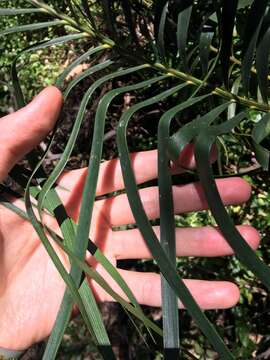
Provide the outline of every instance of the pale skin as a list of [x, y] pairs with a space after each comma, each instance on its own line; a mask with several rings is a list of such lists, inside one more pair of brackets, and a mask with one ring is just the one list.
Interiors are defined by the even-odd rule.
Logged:
[[[0, 347], [17, 350], [22, 350], [47, 337], [51, 331], [61, 302], [65, 287], [58, 273], [30, 224], [0, 204]], [[0, 119], [0, 181], [4, 180], [13, 166], [48, 134], [57, 119], [62, 103], [61, 93], [53, 86], [44, 90], [27, 106], [23, 109]], [[152, 257], [138, 230], [113, 231], [112, 226], [132, 224], [134, 220], [125, 194], [108, 199], [96, 201], [90, 234], [91, 238], [115, 265], [118, 259], [144, 259]], [[225, 256], [234, 253], [216, 228], [208, 226], [199, 228], [176, 228], [177, 256]], [[235, 284], [225, 281], [189, 280], [184, 281], [202, 309], [215, 309], [230, 308], [238, 302], [239, 290]], [[160, 275], [153, 273], [142, 273], [131, 271], [119, 270], [141, 304], [156, 306], [161, 306], [160, 285]], [[67, 172], [57, 180], [62, 189], [58, 191], [69, 214], [76, 221], [78, 217], [82, 190], [86, 173], [86, 168]], [[176, 214], [208, 208], [199, 184], [189, 184], [182, 186], [175, 186], [173, 191]], [[251, 191], [250, 187], [242, 178], [219, 179], [217, 183], [224, 205], [241, 204], [249, 199]], [[97, 195], [102, 195], [124, 188], [119, 161], [115, 160], [102, 163], [97, 188]], [[147, 151], [131, 155], [138, 184], [157, 177], [157, 151]], [[159, 218], [158, 194], [156, 187], [150, 187], [139, 191], [142, 201], [149, 219]], [[242, 226], [237, 227], [245, 239], [254, 250], [259, 244], [259, 234], [252, 226]], [[181, 167], [195, 167], [191, 146], [179, 160], [173, 171], [182, 172]], [[98, 301], [109, 301], [113, 300], [98, 285], [88, 279]], [[69, 268], [68, 262], [61, 250], [57, 250], [65, 266]], [[55, 220], [47, 219], [47, 224], [56, 229]], [[97, 270], [106, 276], [100, 266], [96, 266]], [[15, 204], [21, 206], [21, 201], [16, 199]], [[159, 235], [159, 227], [154, 227], [155, 232]], [[122, 292], [110, 281], [115, 290]], [[85, 257], [90, 262], [90, 254]]]

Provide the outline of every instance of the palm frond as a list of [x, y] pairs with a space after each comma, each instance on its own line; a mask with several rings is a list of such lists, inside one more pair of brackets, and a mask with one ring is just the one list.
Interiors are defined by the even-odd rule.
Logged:
[[[265, 139], [270, 135], [269, 122], [268, 86], [270, 25], [268, 0], [248, 0], [210, 1], [209, 8], [199, 2], [187, 1], [123, 1], [103, 0], [95, 3], [87, 0], [66, 2], [68, 13], [62, 13], [51, 5], [38, 0], [28, 0], [29, 4], [36, 8], [20, 8], [0, 9], [0, 16], [10, 16], [43, 13], [50, 17], [50, 21], [20, 25], [1, 31], [0, 36], [61, 26], [67, 34], [29, 46], [15, 56], [11, 69], [11, 77], [18, 108], [24, 106], [25, 102], [17, 70], [17, 63], [22, 55], [49, 47], [83, 39], [89, 41], [89, 48], [59, 75], [56, 85], [63, 90], [65, 99], [70, 96], [75, 86], [93, 74], [97, 77], [84, 94], [68, 141], [61, 158], [49, 176], [39, 182], [39, 188], [33, 189], [32, 182], [41, 164], [40, 158], [33, 155], [32, 163], [37, 167], [24, 186], [29, 173], [20, 174], [20, 167], [13, 173], [25, 188], [26, 195], [25, 200], [28, 217], [67, 285], [67, 289], [51, 336], [44, 357], [51, 360], [55, 358], [69, 319], [73, 303], [77, 303], [88, 328], [104, 358], [115, 358], [93, 295], [85, 281], [80, 283], [83, 272], [88, 274], [118, 300], [125, 309], [142, 320], [147, 328], [161, 334], [160, 329], [145, 317], [136, 299], [118, 272], [89, 238], [90, 229], [100, 163], [102, 155], [104, 131], [109, 107], [117, 96], [139, 90], [142, 98], [123, 113], [117, 127], [117, 142], [124, 181], [131, 209], [139, 229], [162, 274], [162, 300], [165, 356], [178, 359], [180, 344], [179, 333], [178, 302], [179, 298], [223, 360], [234, 358], [214, 328], [193, 298], [176, 270], [175, 231], [171, 176], [169, 170], [169, 162], [176, 159], [187, 144], [194, 142], [199, 178], [212, 213], [224, 236], [235, 252], [240, 261], [258, 277], [270, 291], [270, 269], [257, 256], [241, 236], [223, 205], [216, 186], [210, 160], [210, 150], [217, 139], [230, 132], [248, 117], [249, 109], [255, 109], [263, 115], [252, 131], [253, 144], [257, 159], [265, 170], [269, 168], [269, 151], [264, 145]], [[126, 132], [133, 114], [150, 106], [156, 106], [166, 101], [168, 107], [159, 120], [158, 135], [158, 172], [161, 236], [159, 240], [152, 229], [141, 202], [129, 156]], [[100, 100], [96, 111], [88, 172], [84, 188], [78, 226], [70, 219], [53, 188], [56, 181], [68, 162], [90, 103], [96, 90], [109, 81], [126, 78], [130, 78], [131, 84], [109, 90]], [[66, 271], [47, 238], [45, 225], [40, 223], [34, 211], [30, 196], [37, 197], [39, 216], [45, 210], [51, 211], [58, 219], [63, 238], [63, 243], [53, 233], [52, 236], [71, 258], [71, 273]], [[124, 302], [95, 271], [83, 262], [87, 248], [120, 286], [132, 304]], [[170, 134], [171, 122], [181, 112], [193, 109], [203, 103], [203, 112]], [[90, 58], [94, 64], [70, 82], [66, 82], [67, 75], [77, 66]], [[242, 10], [247, 12], [245, 30], [236, 36], [238, 17]], [[146, 89], [153, 91], [151, 98], [143, 94]], [[99, 54], [106, 54], [105, 58], [99, 63]], [[61, 220], [58, 212], [60, 207], [65, 221]], [[225, 110], [229, 119], [223, 122]]]

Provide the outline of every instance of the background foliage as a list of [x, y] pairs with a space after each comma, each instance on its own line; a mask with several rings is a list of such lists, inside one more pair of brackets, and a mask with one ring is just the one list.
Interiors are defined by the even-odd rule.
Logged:
[[[241, 302], [234, 309], [223, 311], [212, 311], [207, 314], [210, 319], [221, 325], [222, 337], [234, 346], [232, 350], [237, 359], [270, 359], [270, 339], [269, 296], [262, 285], [251, 272], [246, 270], [235, 257], [214, 259], [194, 258], [179, 259], [177, 264], [183, 277], [189, 277], [231, 280], [239, 283], [241, 291]], [[270, 222], [269, 201], [269, 178], [255, 162], [255, 156], [250, 145], [251, 122], [256, 123], [261, 115], [255, 110], [249, 114], [249, 119], [236, 130], [223, 138], [219, 144], [220, 156], [214, 168], [216, 176], [227, 176], [244, 172], [253, 189], [252, 199], [245, 206], [231, 207], [230, 212], [236, 224], [240, 223], [253, 224], [261, 233], [263, 240], [258, 253], [266, 263], [270, 264], [269, 229]], [[75, 42], [68, 46], [55, 47], [26, 56], [21, 63], [28, 66], [21, 66], [20, 77], [25, 95], [28, 100], [45, 85], [53, 84], [59, 73], [73, 60], [89, 48], [89, 39]], [[154, 344], [149, 340], [149, 336], [142, 327], [140, 328], [151, 347], [147, 348], [136, 332], [133, 326], [120, 311], [117, 305], [108, 306], [103, 309], [113, 344], [120, 354], [118, 358], [126, 358], [127, 354], [132, 358], [144, 359], [161, 359], [161, 343]], [[0, 110], [3, 115], [13, 109], [12, 89], [8, 69], [15, 54], [30, 44], [44, 39], [64, 35], [65, 29], [54, 28], [31, 33], [1, 38], [0, 51]], [[156, 147], [157, 122], [165, 107], [172, 104], [159, 104], [158, 109], [151, 108], [134, 118], [128, 137], [130, 150], [144, 150]], [[93, 354], [86, 331], [80, 318], [71, 323], [60, 352], [59, 359], [76, 359], [99, 358]], [[65, 106], [61, 127], [58, 131], [47, 166], [49, 170], [65, 147], [65, 139], [70, 131], [73, 119], [81, 98], [92, 79], [85, 79], [76, 89], [73, 97], [69, 99]], [[208, 342], [198, 331], [196, 326], [185, 312], [181, 312], [181, 329], [182, 345], [200, 359], [212, 359], [216, 356]], [[86, 165], [90, 146], [88, 139], [92, 132], [94, 106], [88, 109], [80, 135], [80, 143], [75, 146], [68, 167], [73, 168]], [[115, 124], [127, 100], [123, 97], [115, 102], [110, 110], [110, 123], [106, 125], [107, 141], [105, 141], [103, 157], [107, 159], [117, 156], [117, 150], [115, 144]], [[177, 225], [182, 226], [199, 226], [215, 222], [207, 211], [177, 216]], [[1, 17], [1, 29], [21, 24], [42, 21], [44, 16], [35, 14], [9, 18]], [[243, 29], [248, 8], [244, 7], [238, 11], [236, 25], [237, 33], [233, 40], [237, 49]], [[119, 265], [123, 267], [149, 271], [157, 268], [155, 263], [149, 261], [133, 262], [129, 261]], [[105, 91], [117, 85], [123, 86], [133, 82], [132, 76], [128, 76], [116, 84], [112, 81], [96, 95], [96, 102]], [[212, 13], [212, 1], [205, 1], [197, 5], [198, 17]], [[174, 178], [174, 183], [186, 183], [197, 179], [196, 174], [189, 173], [184, 176]], [[161, 324], [161, 312], [155, 309], [145, 308], [147, 315]], [[170, 35], [175, 25], [170, 22], [167, 38], [169, 53], [176, 54]], [[178, 121], [186, 122], [202, 109], [198, 107], [185, 113], [185, 118]], [[211, 81], [221, 82], [221, 69], [217, 68]], [[0, 9], [14, 6], [14, 1], [0, 1]], [[63, 10], [68, 11], [62, 1], [54, 1], [53, 5]], [[195, 26], [190, 30], [195, 40], [197, 30]], [[194, 72], [201, 72], [200, 64], [196, 63]], [[25, 1], [18, 1], [18, 7], [25, 6]], [[173, 63], [175, 57], [171, 56], [166, 60]], [[142, 99], [139, 94], [137, 99], [131, 99], [131, 103]], [[125, 330], [128, 335], [123, 337]]]

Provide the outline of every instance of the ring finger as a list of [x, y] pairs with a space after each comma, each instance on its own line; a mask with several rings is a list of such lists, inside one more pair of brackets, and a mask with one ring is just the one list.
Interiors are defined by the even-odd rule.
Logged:
[[[235, 306], [239, 299], [239, 291], [236, 285], [227, 281], [216, 281], [194, 280], [184, 280], [184, 282], [200, 307], [205, 310], [216, 309], [223, 309]], [[139, 303], [145, 305], [157, 307], [161, 307], [161, 286], [160, 275], [155, 273], [143, 273], [131, 271], [119, 270], [120, 273], [133, 293]], [[113, 301], [110, 295], [107, 294], [105, 290], [91, 280], [88, 279], [95, 293], [96, 298], [100, 301]], [[110, 278], [109, 282], [112, 287], [119, 295], [128, 300], [119, 287]], [[183, 304], [179, 301], [179, 307], [183, 309]]]
[[[176, 256], [196, 256], [208, 257], [232, 255], [233, 251], [218, 229], [210, 226], [204, 226], [206, 227], [186, 228], [176, 228]], [[111, 248], [109, 251], [117, 260], [126, 259], [148, 259], [152, 257], [143, 238], [138, 229], [131, 229], [133, 230], [114, 231], [112, 234], [113, 239], [110, 243]], [[250, 246], [254, 249], [258, 247], [260, 239], [259, 234], [255, 228], [245, 225], [236, 227]], [[159, 239], [160, 236], [160, 226], [154, 226], [153, 229]]]

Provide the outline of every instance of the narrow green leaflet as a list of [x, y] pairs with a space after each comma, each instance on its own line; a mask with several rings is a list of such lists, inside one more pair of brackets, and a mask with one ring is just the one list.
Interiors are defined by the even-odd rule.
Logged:
[[[64, 295], [63, 304], [58, 312], [56, 322], [46, 347], [43, 359], [49, 359], [51, 360], [55, 358], [71, 314], [70, 315], [73, 302], [72, 297], [69, 291], [66, 291]], [[55, 190], [51, 189], [46, 199], [46, 208], [50, 213], [54, 215], [57, 221], [64, 239], [64, 244], [72, 249], [74, 244], [75, 232], [76, 227], [73, 221], [68, 216], [63, 205]], [[88, 314], [99, 350], [105, 359], [113, 359], [112, 351], [110, 349], [110, 342], [108, 336], [97, 307], [96, 305], [92, 310], [86, 309]], [[92, 291], [88, 285], [81, 294], [83, 303], [87, 303], [89, 297], [93, 299]], [[31, 187], [30, 191], [36, 199], [40, 190], [36, 187]], [[44, 151], [43, 159], [46, 157], [47, 151]], [[47, 149], [48, 150], [50, 147], [50, 142]], [[111, 357], [107, 355], [111, 352]], [[51, 136], [51, 143], [53, 139]], [[41, 164], [42, 160], [38, 163]], [[88, 281], [85, 280], [84, 283]]]
[[16, 105], [17, 109], [21, 108], [21, 107], [25, 106], [24, 96], [23, 95], [19, 81], [18, 77], [17, 66], [18, 59], [23, 55], [30, 52], [35, 51], [49, 47], [53, 45], [59, 45], [69, 41], [76, 40], [82, 38], [86, 36], [86, 34], [80, 33], [75, 33], [56, 38], [46, 41], [31, 45], [20, 52], [14, 59], [11, 66], [11, 77], [16, 101]]
[[74, 20], [75, 20], [79, 25], [81, 21], [80, 14], [81, 16], [80, 6], [71, 0], [66, 0], [67, 5], [71, 13]]
[[[198, 135], [201, 130], [201, 128], [209, 126], [214, 121], [227, 109], [230, 103], [225, 103], [212, 110], [208, 113], [193, 120], [185, 125], [174, 134], [171, 137], [168, 146], [168, 153], [171, 159], [176, 160], [179, 156], [179, 155], [186, 145], [194, 139]], [[211, 94], [205, 95], [210, 96]]]
[[[266, 29], [264, 29], [264, 33], [259, 40], [258, 43], [256, 51], [257, 52], [256, 57], [256, 66], [258, 81], [259, 86], [262, 98], [265, 103], [268, 103], [269, 84], [268, 81], [269, 60], [270, 50], [270, 23], [268, 23]], [[270, 16], [270, 14], [267, 15]]]
[[166, 60], [165, 43], [165, 31], [166, 23], [168, 8], [168, 2], [167, 2], [164, 7], [161, 15], [159, 29], [158, 34], [157, 45], [159, 52], [160, 57], [163, 62]]
[[[68, 289], [65, 293], [61, 306], [60, 310], [57, 317], [55, 325], [52, 332], [44, 355], [44, 359], [50, 360], [55, 357], [63, 336], [71, 314], [73, 302]], [[84, 104], [83, 101], [79, 110], [78, 115], [76, 119], [67, 145], [64, 151], [61, 159], [57, 165], [60, 169], [60, 173], [64, 167], [69, 157], [75, 143], [84, 115], [88, 98], [84, 97]], [[74, 233], [74, 225], [65, 213], [65, 209], [62, 207], [60, 207], [62, 213], [60, 217], [60, 227], [62, 232], [72, 233], [72, 241], [74, 246], [75, 231]], [[103, 69], [111, 64], [111, 62], [107, 62], [105, 65], [101, 64], [94, 66], [90, 69], [92, 74]], [[60, 213], [56, 213], [56, 209], [59, 209], [59, 204], [56, 202], [52, 207], [55, 214], [57, 219], [59, 214]], [[53, 176], [52, 186], [59, 175], [54, 176], [55, 172], [50, 175], [50, 177], [44, 185], [43, 189], [46, 184]], [[48, 191], [48, 195], [44, 201], [50, 201], [50, 192], [51, 185]], [[77, 287], [79, 279], [77, 275], [76, 281]], [[74, 276], [71, 269], [71, 275], [74, 279]], [[91, 97], [91, 93], [89, 96], [87, 91], [86, 95]], [[39, 212], [41, 213], [41, 208], [39, 208]], [[64, 222], [63, 219], [63, 214], [64, 216]], [[67, 227], [65, 231], [65, 226]], [[40, 199], [40, 193], [39, 196]]]
[[254, 127], [252, 131], [252, 135], [254, 148], [255, 150], [256, 158], [261, 165], [264, 170], [268, 170], [269, 168], [270, 156], [270, 151], [269, 147], [268, 149], [261, 145], [261, 142], [270, 136], [270, 114], [268, 113], [263, 116], [263, 117]]
[[[100, 101], [98, 107], [96, 111], [95, 120], [95, 124], [98, 124], [102, 131], [103, 131], [107, 113], [108, 108], [115, 97], [123, 93], [133, 91], [151, 86], [151, 85], [167, 78], [168, 76], [164, 75], [132, 85], [119, 88], [109, 91]], [[134, 306], [141, 310], [141, 309], [136, 299], [126, 284], [123, 279], [119, 279], [119, 283]], [[119, 278], [119, 273], [115, 270], [115, 277]], [[98, 134], [99, 137], [103, 134]]]
[[[70, 249], [72, 249], [76, 229], [77, 225], [68, 216], [55, 190], [50, 190], [46, 198], [45, 203], [46, 210], [49, 210], [51, 214], [54, 214], [63, 235], [63, 245], [67, 246]], [[60, 311], [57, 316], [57, 320], [43, 356], [44, 359], [53, 359], [56, 355], [69, 319], [66, 315], [65, 311], [70, 311], [69, 307], [73, 304], [72, 298], [69, 292], [66, 292]], [[143, 311], [126, 283], [117, 270], [89, 238], [89, 241], [88, 249], [97, 261], [101, 264], [123, 291], [129, 300], [137, 310], [143, 314]], [[94, 310], [98, 318], [95, 321], [95, 327], [99, 344], [105, 344], [109, 345], [109, 341], [102, 321], [98, 313], [94, 309], [89, 314], [90, 318]], [[80, 290], [83, 285], [84, 289], [81, 293], [83, 303], [88, 302], [91, 297], [93, 303], [93, 295], [87, 283], [87, 280], [84, 280], [80, 288]], [[31, 190], [31, 195], [37, 198], [40, 190], [34, 187]], [[104, 350], [107, 351], [107, 347], [102, 346], [100, 350]], [[104, 329], [102, 331], [97, 332], [98, 328]]]
[[243, 45], [243, 52], [242, 71], [242, 75], [243, 89], [246, 96], [248, 96], [250, 79], [251, 73], [251, 69], [252, 65], [257, 41], [263, 20], [263, 17], [266, 10], [268, 4], [268, 0], [254, 0], [250, 10], [245, 30], [244, 34]]
[[100, 353], [102, 354], [104, 359], [108, 359], [112, 358], [112, 350], [108, 336], [106, 332], [104, 332], [104, 326], [103, 319], [95, 299], [92, 290], [89, 291], [89, 286], [88, 281], [84, 280], [82, 284], [79, 289], [79, 293], [85, 306], [86, 311], [91, 319], [91, 324], [92, 322], [95, 332], [99, 334], [98, 348]]
[[177, 29], [177, 37], [178, 55], [182, 61], [183, 62], [183, 66], [185, 71], [188, 72], [188, 61], [186, 51], [187, 45], [188, 33], [190, 21], [192, 10], [192, 5], [190, 5], [190, 6], [180, 12], [178, 16]]
[[59, 237], [48, 229], [49, 232], [52, 237], [57, 243], [70, 257], [77, 265], [77, 266], [99, 285], [114, 299], [121, 304], [121, 306], [132, 314], [136, 317], [141, 320], [151, 329], [159, 335], [162, 336], [162, 330], [150, 320], [141, 312], [139, 311], [133, 306], [127, 302], [112, 289], [111, 287], [95, 269], [90, 267], [86, 262], [81, 260], [67, 247], [59, 239]]
[[[241, 82], [241, 76], [238, 76], [232, 85], [231, 92], [232, 94], [237, 95], [238, 95], [239, 90]], [[232, 102], [228, 108], [228, 112], [227, 119], [229, 119], [235, 116], [236, 112], [237, 105], [236, 102]]]
[[[66, 291], [64, 297], [63, 304], [58, 315], [56, 323], [45, 351], [44, 359], [54, 359], [55, 357], [63, 335], [69, 320], [73, 302], [71, 297], [69, 291]], [[68, 217], [63, 206], [61, 208], [61, 202], [54, 190], [53, 190], [47, 198], [47, 204], [56, 217], [59, 223], [65, 242], [71, 247], [75, 236], [73, 223]], [[97, 315], [97, 317], [93, 327], [97, 342], [102, 344], [106, 337], [108, 346], [110, 344], [103, 323], [100, 323], [100, 316]], [[71, 39], [82, 37], [82, 34], [73, 34], [59, 38], [40, 44], [36, 44], [28, 49], [26, 51], [33, 51], [34, 49], [41, 48], [54, 44], [58, 44]], [[103, 68], [100, 63], [99, 67], [94, 69], [93, 72], [97, 71]], [[81, 294], [86, 297], [86, 290]], [[88, 291], [88, 296], [91, 296], [89, 287]], [[95, 329], [103, 329], [101, 333]], [[93, 48], [92, 53], [97, 52]], [[19, 90], [20, 88], [19, 82], [17, 78]], [[25, 103], [22, 99], [21, 104]], [[102, 353], [103, 348], [99, 349]], [[99, 323], [99, 327], [95, 326]], [[16, 66], [15, 68], [15, 75], [16, 73]]]
[[[59, 161], [55, 167], [47, 180], [43, 186], [39, 196], [39, 205], [38, 203], [39, 213], [41, 214], [44, 201], [47, 194], [51, 188], [55, 183], [57, 179], [63, 170], [69, 158], [74, 146], [76, 140], [78, 136], [81, 125], [84, 118], [87, 107], [93, 93], [103, 82], [100, 78], [98, 81], [91, 85], [85, 93], [81, 102], [73, 127], [64, 151]], [[109, 67], [113, 63], [112, 61], [108, 61], [105, 66], [103, 64], [99, 64], [94, 67], [89, 69], [89, 73], [93, 74], [94, 73], [102, 69]], [[110, 74], [108, 79], [106, 76], [106, 81], [110, 79]], [[73, 80], [78, 81], [78, 78]], [[86, 237], [88, 238], [89, 233]]]
[[35, 23], [26, 25], [18, 26], [6, 29], [0, 32], [0, 37], [2, 36], [6, 36], [6, 35], [19, 32], [32, 31], [39, 30], [45, 28], [56, 26], [66, 25], [66, 21], [62, 20], [55, 20], [46, 22], [39, 23]]
[[117, 130], [117, 142], [123, 176], [127, 192], [129, 203], [134, 217], [142, 235], [145, 240], [148, 247], [154, 258], [157, 262], [162, 273], [170, 285], [209, 340], [220, 355], [221, 359], [227, 360], [234, 358], [213, 326], [200, 309], [182, 280], [178, 275], [174, 267], [159, 242], [154, 232], [145, 212], [137, 189], [136, 180], [133, 172], [128, 149], [126, 137], [126, 130], [130, 119], [135, 112], [145, 107], [161, 101], [174, 94], [184, 87], [186, 84], [181, 84], [154, 97], [132, 106], [121, 116]]
[[[82, 298], [82, 302], [87, 305], [86, 309], [94, 330], [100, 352], [106, 360], [107, 356], [107, 351], [110, 346], [110, 342], [99, 311], [96, 304], [91, 290], [86, 280], [82, 282], [83, 291], [78, 290]], [[66, 291], [63, 298], [61, 307], [59, 312], [58, 312], [56, 321], [45, 350], [43, 357], [43, 359], [52, 359], [56, 358], [57, 352], [62, 340], [63, 335], [70, 318], [70, 310], [73, 304], [73, 300], [69, 291]], [[63, 205], [55, 190], [51, 189], [46, 199], [46, 207], [55, 217], [61, 230], [64, 239], [63, 244], [71, 249], [74, 247], [74, 243], [76, 226], [74, 222], [68, 216]], [[89, 303], [89, 299], [91, 299], [91, 303]], [[72, 266], [72, 260], [70, 262]], [[89, 308], [91, 304], [92, 308]]]
[[[87, 280], [83, 280], [84, 290], [80, 293], [82, 304], [87, 304], [88, 305], [84, 310], [88, 318], [86, 323], [90, 332], [95, 340], [100, 353], [104, 359], [115, 359], [113, 354], [108, 336], [98, 308], [96, 304], [94, 304], [94, 299], [91, 288], [88, 285]], [[73, 303], [70, 291], [65, 291], [64, 298], [59, 313], [58, 311], [56, 322], [47, 344], [43, 358], [44, 359], [52, 360], [56, 358], [57, 352], [70, 317]], [[55, 190], [51, 190], [46, 199], [47, 208], [55, 217], [61, 230], [64, 240], [63, 244], [72, 248], [74, 247], [75, 231], [76, 227], [73, 221], [68, 216], [63, 205]], [[39, 168], [43, 160], [46, 156], [47, 152], [46, 151], [30, 178], [26, 190], [29, 189], [29, 195], [31, 189], [29, 186], [35, 173]], [[89, 309], [89, 299], [92, 299], [93, 308]], [[36, 189], [35, 194], [35, 198], [38, 193]], [[41, 229], [43, 224], [38, 224]], [[47, 148], [50, 149], [50, 143]]]
[[[58, 222], [63, 236], [63, 246], [72, 249], [72, 244], [66, 241], [70, 236], [73, 241], [75, 237], [75, 233], [77, 225], [68, 216], [62, 203], [55, 190], [50, 190], [46, 198], [45, 203], [46, 210], [49, 210], [52, 215], [53, 213]], [[88, 250], [94, 257], [103, 267], [123, 291], [131, 303], [144, 318], [144, 314], [141, 308], [128, 286], [125, 281], [117, 270], [107, 258], [103, 254], [97, 246], [89, 238]], [[87, 295], [89, 291], [85, 285], [88, 281], [84, 280], [80, 288], [83, 286], [85, 291], [80, 292], [83, 302], [87, 301], [87, 296], [92, 296], [91, 294]], [[31, 195], [36, 198], [40, 191], [37, 187], [33, 187], [35, 188], [31, 188]], [[53, 341], [61, 342], [62, 336], [59, 338], [51, 334], [50, 339], [53, 345]], [[45, 353], [48, 359], [52, 359], [52, 350], [46, 354], [47, 348]], [[46, 228], [55, 240], [55, 234], [51, 231], [53, 230]], [[144, 325], [148, 326], [149, 321]], [[68, 317], [67, 321], [70, 319]], [[153, 328], [153, 325], [150, 327]]]
[[[26, 187], [25, 198], [26, 212], [35, 230], [56, 267], [66, 284], [69, 290], [73, 296], [76, 303], [93, 338], [97, 342], [96, 334], [96, 330], [93, 325], [85, 308], [80, 295], [78, 291], [77, 286], [73, 278], [68, 273], [65, 269], [62, 263], [51, 244], [44, 231], [43, 226], [39, 222], [34, 212], [31, 202], [29, 188], [30, 190], [30, 184], [35, 172], [34, 171], [29, 180], [27, 188]], [[105, 359], [115, 359], [112, 351], [110, 356]]]
[[222, 68], [223, 76], [224, 83], [226, 88], [229, 88], [229, 75], [230, 61], [230, 57], [232, 53], [233, 37], [233, 30], [235, 25], [235, 21], [237, 10], [239, 0], [227, 0], [223, 2], [222, 6], [221, 27], [222, 32], [221, 35], [221, 40], [220, 59]]
[[[176, 106], [164, 113], [159, 122], [158, 133], [158, 174], [159, 196], [160, 220], [160, 243], [170, 259], [172, 264], [176, 267], [175, 230], [174, 210], [173, 203], [171, 174], [169, 168], [168, 146], [170, 137], [170, 124], [174, 116], [181, 111], [206, 98], [208, 95], [185, 101], [181, 104]], [[162, 301], [164, 342], [165, 356], [168, 352], [168, 359], [178, 358], [180, 349], [179, 334], [178, 300], [175, 293], [163, 276], [162, 277]]]
[[155, 42], [157, 45], [158, 41], [159, 31], [161, 18], [165, 5], [166, 7], [167, 0], [162, 0], [158, 1], [154, 1], [152, 5], [152, 10], [154, 21], [154, 34]]
[[195, 155], [199, 176], [210, 208], [217, 223], [225, 238], [233, 249], [237, 258], [253, 272], [262, 282], [270, 290], [270, 270], [267, 265], [262, 262], [240, 234], [226, 210], [223, 204], [213, 176], [212, 169], [210, 162], [210, 153], [212, 146], [215, 141], [217, 136], [220, 136], [229, 132], [242, 121], [241, 120], [246, 117], [246, 112], [242, 112], [226, 122], [203, 131], [201, 131], [195, 143]]
[[[74, 251], [80, 258], [84, 257], [87, 248], [93, 208], [96, 192], [96, 188], [102, 151], [102, 141], [104, 130], [105, 116], [103, 121], [96, 117], [93, 139], [88, 172], [85, 183], [82, 200], [81, 209], [76, 236]], [[55, 182], [65, 165], [69, 157], [73, 147], [88, 103], [93, 92], [100, 86], [108, 80], [144, 69], [144, 68], [148, 66], [142, 65], [118, 71], [103, 77], [95, 82], [87, 91], [83, 99], [71, 134], [69, 140], [62, 157], [54, 169], [50, 177], [45, 183], [39, 195], [38, 208], [40, 213], [41, 213], [46, 196]], [[81, 275], [80, 270], [76, 267], [71, 267], [71, 274], [78, 285]], [[123, 280], [118, 278], [121, 286], [134, 303], [134, 298]], [[136, 301], [136, 306], [138, 306]]]
[[104, 16], [106, 23], [107, 28], [110, 35], [113, 39], [114, 40], [116, 40], [117, 36], [116, 24], [114, 11], [113, 10], [113, 2], [112, 2], [109, 0], [101, 0], [100, 3], [100, 4], [102, 7]]
[[84, 61], [94, 54], [100, 51], [107, 49], [109, 47], [106, 45], [102, 45], [95, 48], [92, 48], [80, 56], [68, 66], [65, 69], [62, 73], [58, 78], [55, 85], [60, 88], [62, 87], [65, 80], [68, 75], [75, 67], [79, 65]]
[[[96, 189], [102, 152], [104, 129], [104, 122], [97, 120], [94, 125], [94, 131], [91, 148], [89, 165], [84, 187], [81, 205], [81, 209], [79, 217], [75, 243], [75, 254], [80, 254], [77, 256], [84, 256], [87, 246], [91, 223], [93, 207], [96, 194]], [[108, 75], [96, 81], [93, 85], [93, 91], [108, 80], [138, 71], [146, 67], [142, 65], [118, 71]], [[74, 268], [74, 273], [76, 274], [78, 282], [82, 273], [77, 268]]]
[[199, 48], [200, 60], [202, 68], [202, 73], [204, 77], [206, 76], [208, 72], [209, 56], [210, 51], [210, 47], [214, 34], [213, 28], [211, 26], [205, 25], [201, 33], [199, 44]]
[[121, 5], [123, 9], [123, 12], [125, 16], [125, 21], [127, 26], [129, 30], [131, 35], [131, 39], [137, 44], [138, 44], [138, 39], [136, 31], [136, 27], [137, 25], [134, 20], [131, 9], [130, 2], [126, 0], [121, 0]]
[[34, 13], [43, 13], [44, 11], [43, 9], [31, 8], [20, 8], [22, 9], [16, 8], [0, 8], [0, 16], [7, 16], [20, 15]]
[[93, 15], [89, 5], [88, 0], [81, 0], [81, 4], [85, 14], [86, 15], [88, 20], [95, 31], [97, 31], [97, 33], [99, 33], [97, 27], [96, 23], [96, 19], [95, 19], [94, 15]]
[[68, 97], [75, 86], [84, 79], [97, 72], [98, 71], [100, 71], [106, 68], [114, 63], [112, 60], [107, 60], [103, 62], [95, 65], [84, 71], [77, 76], [71, 81], [69, 83], [65, 89], [63, 93], [63, 95], [64, 99], [68, 99], [66, 98]]
[[[54, 169], [51, 174], [49, 179], [45, 183], [40, 193], [38, 206], [40, 214], [41, 214], [42, 209], [45, 198], [47, 194], [56, 181], [58, 177], [63, 170], [68, 160], [75, 143], [82, 122], [86, 111], [87, 106], [90, 100], [92, 95], [97, 88], [108, 81], [119, 76], [123, 76], [142, 69], [148, 67], [148, 65], [139, 65], [131, 68], [120, 70], [105, 76], [95, 82], [89, 88], [82, 99], [78, 113], [70, 136], [65, 149], [59, 161]], [[94, 184], [97, 182], [98, 170], [96, 168], [92, 174], [94, 182], [88, 185], [91, 189], [95, 188]], [[97, 139], [97, 148], [99, 158], [102, 151], [102, 147], [100, 143], [101, 139]], [[95, 193], [90, 190], [91, 198], [92, 196], [94, 202]], [[88, 231], [84, 231], [85, 236], [88, 238], [89, 234], [89, 228]], [[99, 165], [96, 156], [92, 159], [96, 161], [93, 163]], [[86, 201], [87, 207], [89, 207], [89, 201]], [[106, 67], [110, 65], [113, 62], [109, 62]], [[90, 210], [89, 215], [93, 212]], [[97, 131], [100, 131], [99, 127]], [[94, 133], [94, 137], [95, 139], [95, 131]], [[86, 180], [86, 186], [88, 181]], [[89, 168], [90, 170], [90, 163]]]

